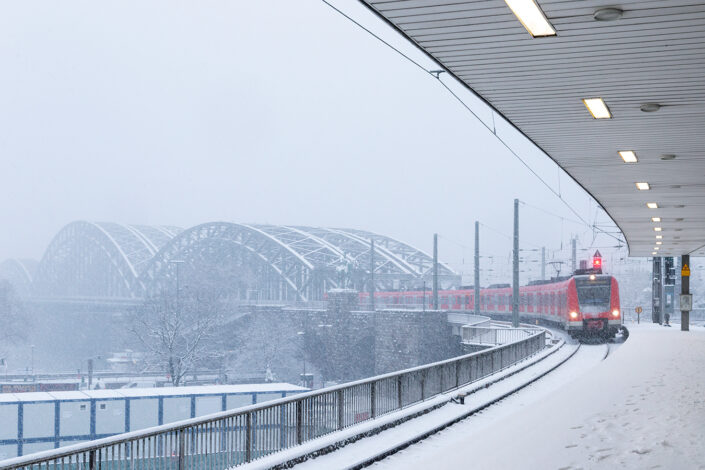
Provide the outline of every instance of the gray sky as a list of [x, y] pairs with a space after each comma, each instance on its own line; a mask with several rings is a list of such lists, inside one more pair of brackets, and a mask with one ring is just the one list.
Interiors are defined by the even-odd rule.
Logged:
[[[543, 186], [469, 113], [432, 78], [317, 0], [277, 1], [51, 1], [25, 0], [0, 4], [0, 151], [1, 159], [0, 260], [10, 257], [40, 258], [52, 236], [66, 224], [79, 219], [142, 224], [169, 224], [185, 227], [216, 220], [240, 222], [355, 227], [390, 235], [430, 251], [433, 232], [441, 234], [440, 257], [471, 273], [470, 250], [457, 244], [472, 245], [473, 222], [483, 222], [483, 252], [506, 257], [511, 248], [513, 198], [575, 220], [565, 206]], [[570, 233], [580, 233], [582, 246], [594, 241], [589, 229], [522, 205], [522, 248], [566, 246]], [[501, 122], [498, 131], [557, 190], [560, 170], [545, 156]], [[432, 69], [434, 65], [353, 0], [336, 0], [337, 5]], [[560, 178], [560, 193], [589, 220], [595, 221], [596, 204], [563, 174]], [[491, 114], [466, 91], [461, 96], [489, 123]], [[614, 240], [601, 236], [594, 245], [614, 245]]]

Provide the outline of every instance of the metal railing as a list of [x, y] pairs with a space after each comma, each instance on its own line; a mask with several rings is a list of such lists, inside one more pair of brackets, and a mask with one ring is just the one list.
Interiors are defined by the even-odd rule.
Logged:
[[0, 462], [0, 470], [21, 469], [111, 470], [116, 469], [224, 469], [236, 466], [423, 401], [437, 395], [481, 379], [521, 361], [544, 348], [546, 339], [545, 331], [536, 329], [518, 341], [460, 357], [276, 400], [170, 424], [7, 460]]
[[536, 329], [520, 329], [477, 326], [466, 325], [462, 327], [462, 343], [481, 345], [498, 345], [517, 341], [526, 338], [536, 331]]
[[471, 313], [453, 312], [447, 312], [447, 318], [449, 323], [468, 325], [475, 326], [491, 326], [491, 319], [485, 316], [475, 315]]

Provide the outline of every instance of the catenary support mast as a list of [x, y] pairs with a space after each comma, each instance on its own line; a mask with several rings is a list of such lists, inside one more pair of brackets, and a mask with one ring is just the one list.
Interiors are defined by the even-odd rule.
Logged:
[[475, 236], [474, 259], [474, 312], [476, 315], [480, 314], [480, 280], [479, 249], [479, 223], [477, 220], [475, 223]]
[[519, 326], [519, 199], [514, 199], [514, 228], [513, 251], [513, 291], [512, 314], [512, 326], [516, 328]]

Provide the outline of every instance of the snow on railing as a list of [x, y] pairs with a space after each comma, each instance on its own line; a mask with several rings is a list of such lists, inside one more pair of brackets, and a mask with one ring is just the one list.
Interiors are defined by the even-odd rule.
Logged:
[[522, 361], [545, 347], [545, 330], [523, 330], [523, 337], [515, 342], [439, 362], [300, 394], [294, 396], [120, 435], [1, 461], [0, 470], [29, 469], [65, 469], [107, 470], [128, 468], [191, 469], [206, 469], [222, 470], [236, 466], [398, 410], [483, 378]]
[[467, 344], [484, 345], [499, 345], [521, 340], [531, 335], [536, 332], [536, 328], [519, 329], [511, 328], [478, 326], [466, 325], [462, 327], [462, 342]]

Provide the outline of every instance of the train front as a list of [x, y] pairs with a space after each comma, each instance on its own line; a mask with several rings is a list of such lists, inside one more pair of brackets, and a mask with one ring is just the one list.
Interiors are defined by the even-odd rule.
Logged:
[[613, 276], [600, 274], [591, 274], [587, 275], [577, 275], [573, 277], [574, 283], [574, 289], [568, 317], [567, 329], [575, 336], [594, 336], [606, 338], [614, 337], [621, 324], [621, 318], [618, 283]]

